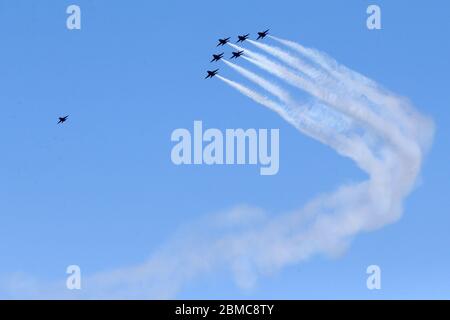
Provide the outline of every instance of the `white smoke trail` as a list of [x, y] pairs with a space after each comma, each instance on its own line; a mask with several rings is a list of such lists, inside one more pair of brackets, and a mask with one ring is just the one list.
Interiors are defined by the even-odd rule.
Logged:
[[228, 44], [239, 50], [244, 50], [244, 54], [243, 58], [294, 86], [303, 90], [323, 102], [359, 122], [373, 129], [385, 139], [391, 143], [402, 149], [405, 153], [414, 157], [418, 152], [416, 144], [404, 138], [396, 123], [386, 122], [367, 105], [358, 100], [356, 100], [341, 91], [331, 90], [327, 87], [323, 87], [315, 84], [311, 81], [299, 75], [287, 68], [271, 60], [265, 56], [240, 47], [234, 44]]
[[[358, 98], [358, 94], [352, 94], [356, 89], [347, 84], [353, 84], [354, 72], [347, 72], [347, 76], [342, 70], [349, 70], [344, 67], [340, 67], [337, 63], [327, 63], [327, 59], [317, 54], [313, 55], [310, 51], [306, 51], [309, 58], [317, 65], [322, 67], [326, 64], [326, 71], [333, 75], [341, 77], [346, 88], [342, 91], [330, 81], [324, 81], [322, 76], [318, 77], [313, 68], [305, 65], [301, 60], [278, 48], [256, 43], [258, 47], [270, 53], [292, 67], [315, 79], [322, 78], [322, 80], [314, 82], [302, 75], [292, 71], [262, 55], [235, 45], [229, 44], [234, 48], [245, 51], [243, 58], [294, 86], [301, 89], [326, 103], [360, 123], [365, 129], [362, 138], [368, 133], [375, 133], [379, 139], [376, 144], [367, 140], [367, 146], [373, 150], [380, 160], [382, 165], [373, 166], [368, 173], [372, 179], [370, 184], [373, 194], [379, 196], [384, 195], [386, 207], [381, 212], [385, 213], [394, 206], [396, 214], [386, 215], [386, 221], [399, 217], [401, 210], [401, 201], [405, 195], [409, 193], [419, 172], [426, 146], [432, 136], [433, 128], [429, 121], [420, 115], [410, 106], [399, 108], [404, 102], [402, 98], [395, 99], [395, 96], [380, 89], [372, 94], [370, 103]], [[379, 88], [373, 81], [367, 80], [358, 86], [363, 91], [359, 96]], [[398, 119], [409, 128], [415, 128], [415, 132], [408, 130], [399, 130], [397, 122], [392, 119]], [[382, 112], [376, 113], [373, 109], [374, 103], [376, 108]], [[394, 179], [397, 184], [392, 183]]]
[[[219, 79], [254, 101], [274, 111], [295, 127], [354, 160], [368, 175], [368, 180], [355, 184], [344, 185], [332, 193], [317, 197], [300, 210], [272, 216], [254, 208], [240, 207], [221, 214], [212, 216], [186, 227], [146, 262], [137, 266], [101, 273], [88, 278], [81, 293], [83, 298], [170, 298], [177, 294], [186, 283], [199, 276], [217, 270], [230, 271], [239, 285], [244, 288], [252, 287], [260, 275], [270, 274], [284, 267], [304, 261], [314, 255], [321, 254], [335, 256], [347, 248], [353, 237], [362, 232], [374, 230], [399, 219], [403, 213], [402, 202], [414, 186], [428, 145], [431, 141], [433, 130], [432, 124], [409, 105], [404, 106], [405, 100], [383, 90], [374, 82], [368, 81], [352, 86], [355, 76], [330, 63], [324, 58], [306, 52], [317, 70], [319, 66], [334, 77], [342, 77], [345, 89], [334, 92], [334, 87], [325, 82], [312, 80], [259, 54], [246, 49], [244, 58], [297, 88], [304, 90], [333, 109], [343, 117], [331, 117], [316, 108], [305, 107], [295, 101], [286, 89], [280, 87], [242, 67], [228, 65], [279, 99], [281, 104], [236, 82], [218, 75]], [[42, 293], [47, 292], [50, 297], [64, 298], [68, 291], [59, 287], [49, 291], [48, 286], [39, 287], [34, 281], [30, 281], [29, 287], [40, 294], [39, 298], [46, 298]], [[370, 104], [352, 94], [344, 96], [353, 90], [361, 90], [361, 94], [372, 91]], [[23, 298], [25, 283], [19, 279], [19, 285], [9, 285], [18, 290], [18, 296]], [[407, 128], [418, 128], [415, 130], [395, 130], [396, 118]], [[342, 126], [341, 119], [351, 119]], [[375, 114], [372, 104], [381, 112]], [[306, 112], [293, 113], [298, 108]]]
[[[425, 150], [426, 141], [431, 137], [432, 130], [430, 124], [421, 117], [410, 117], [410, 112], [404, 112], [401, 118], [402, 122], [407, 123], [410, 128], [416, 128], [416, 132], [421, 132], [418, 145], [413, 137], [406, 139], [403, 135], [409, 131], [401, 132], [396, 128], [397, 122], [388, 122], [384, 121], [395, 118], [398, 119], [398, 115], [385, 119], [381, 119], [375, 114], [371, 112], [370, 107], [363, 104], [359, 101], [342, 97], [342, 92], [335, 93], [334, 99], [330, 99], [319, 91], [310, 90], [307, 83], [297, 75], [293, 73], [289, 75], [289, 70], [269, 60], [265, 57], [248, 50], [245, 50], [246, 55], [251, 57], [246, 59], [264, 69], [298, 87], [331, 104], [341, 111], [365, 124], [369, 130], [373, 130], [390, 142], [394, 144], [394, 148], [398, 149], [394, 156], [387, 147], [382, 152], [384, 157], [405, 157], [409, 159], [404, 159], [410, 168], [410, 172], [403, 175], [414, 177], [420, 167], [422, 154], [419, 154]], [[383, 95], [385, 93], [380, 90], [375, 97], [387, 97], [378, 101], [378, 107], [384, 111], [383, 115], [392, 113], [389, 103], [392, 102], [393, 94]], [[291, 66], [295, 64], [295, 60], [277, 52], [272, 53]], [[329, 86], [321, 89], [333, 92]], [[410, 188], [406, 187], [404, 193], [409, 192]], [[394, 105], [400, 105], [400, 101], [395, 101]], [[402, 170], [398, 170], [395, 174], [399, 175]], [[412, 110], [412, 108], [405, 108], [405, 110]], [[301, 64], [297, 68], [302, 69]], [[323, 60], [319, 61], [323, 64]], [[327, 70], [332, 70], [331, 67]]]
[[[281, 116], [289, 123], [305, 134], [335, 149], [339, 154], [351, 158], [364, 170], [369, 169], [365, 167], [369, 157], [372, 164], [377, 161], [365, 144], [361, 140], [350, 133], [351, 125], [343, 120], [325, 111], [328, 109], [326, 106], [315, 104], [308, 106], [294, 103], [287, 92], [270, 82], [245, 69], [230, 62], [223, 61], [228, 65], [261, 86], [269, 92], [278, 97], [285, 104], [279, 104], [238, 83], [220, 76], [218, 78], [256, 102], [267, 107], [276, 112]], [[337, 126], [330, 127], [325, 124], [340, 122]], [[320, 115], [313, 118], [313, 113]]]
[[[419, 128], [412, 125], [416, 120], [420, 122], [427, 122], [420, 114], [410, 107], [408, 102], [384, 89], [374, 81], [340, 64], [334, 59], [326, 54], [317, 50], [305, 47], [298, 43], [273, 36], [268, 36], [272, 39], [296, 51], [322, 68], [327, 74], [322, 73], [318, 78], [330, 82], [334, 80], [335, 84], [343, 83], [348, 90], [348, 93], [356, 97], [365, 98], [372, 103], [371, 106], [377, 107], [378, 103], [381, 99], [387, 102], [390, 107], [388, 112], [383, 108], [378, 108], [377, 112], [379, 112], [385, 117], [390, 117], [390, 120], [395, 122], [409, 135], [415, 135], [417, 139], [423, 137]], [[256, 45], [263, 50], [288, 61], [288, 58], [280, 56], [280, 50], [267, 45], [263, 45], [252, 41], [251, 43]], [[301, 71], [305, 71], [304, 65], [294, 61], [291, 65]], [[431, 140], [430, 136], [424, 140]]]
[[265, 106], [276, 112], [282, 116], [283, 117], [285, 117], [285, 111], [281, 105], [275, 102], [264, 96], [260, 95], [257, 93], [238, 83], [230, 80], [226, 78], [219, 75], [217, 75], [217, 79], [218, 78], [248, 97], [250, 98], [256, 102]]
[[275, 84], [240, 66], [225, 60], [223, 60], [224, 63], [235, 70], [248, 79], [255, 83], [268, 92], [276, 97], [287, 107], [289, 112], [295, 112], [297, 115], [301, 113], [302, 118], [309, 117], [313, 114], [320, 114], [321, 118], [315, 120], [321, 120], [322, 122], [321, 127], [327, 127], [325, 122], [335, 124], [335, 128], [339, 128], [342, 130], [347, 130], [352, 124], [351, 119], [333, 111], [327, 106], [316, 102], [312, 103], [300, 103], [292, 99], [289, 93], [276, 84]]
[[[399, 98], [376, 85], [372, 80], [365, 80], [365, 77], [354, 72], [321, 54], [316, 51], [308, 51], [308, 56], [316, 65], [325, 66], [327, 72], [338, 79], [338, 82], [331, 81], [322, 75], [316, 78], [316, 85], [324, 91], [311, 92], [295, 75], [291, 78], [284, 75], [289, 71], [281, 66], [275, 65], [265, 57], [247, 50], [247, 55], [252, 56], [258, 60], [246, 59], [266, 70], [278, 71], [277, 76], [287, 79], [298, 87], [308, 91], [316, 97], [325, 101], [363, 124], [368, 130], [372, 130], [392, 146], [377, 152], [384, 157], [398, 158], [397, 162], [403, 162], [405, 166], [397, 166], [401, 168], [408, 166], [408, 170], [395, 170], [391, 175], [403, 176], [398, 180], [406, 182], [402, 188], [398, 187], [396, 191], [404, 196], [410, 192], [416, 177], [420, 169], [423, 155], [432, 136], [432, 124], [425, 118], [417, 113], [412, 107], [405, 105], [404, 99]], [[270, 46], [257, 44], [261, 49], [272, 54], [287, 64], [298, 70], [308, 71], [303, 64], [278, 48], [276, 49]], [[335, 93], [334, 99], [328, 99], [322, 92], [326, 91]], [[355, 86], [355, 79], [364, 80]], [[371, 99], [366, 100], [359, 98], [365, 95]], [[342, 83], [344, 88], [336, 85]], [[391, 152], [392, 148], [396, 149], [396, 152]], [[387, 175], [384, 180], [390, 180]], [[381, 195], [381, 188], [377, 192]]]
[[[226, 64], [270, 93], [278, 98], [284, 104], [279, 106], [285, 110], [284, 118], [291, 124], [305, 134], [335, 149], [341, 155], [352, 158], [360, 167], [363, 163], [358, 156], [347, 150], [354, 150], [358, 149], [367, 157], [370, 152], [360, 140], [350, 133], [351, 129], [355, 130], [354, 125], [351, 120], [344, 115], [340, 115], [333, 112], [328, 106], [315, 102], [304, 104], [298, 103], [291, 98], [288, 92], [278, 86], [267, 80], [246, 69], [228, 61], [224, 60], [225, 65]], [[251, 98], [255, 93], [248, 95], [250, 89], [246, 88], [247, 93], [244, 94]], [[372, 155], [372, 161], [376, 161]], [[244, 88], [241, 84], [239, 88]], [[346, 136], [352, 136], [352, 139]], [[236, 88], [236, 83], [233, 84]]]
[[[323, 131], [327, 133], [327, 139], [320, 140], [355, 160], [361, 168], [368, 173], [369, 179], [361, 183], [342, 186], [334, 193], [318, 197], [301, 210], [271, 217], [252, 208], [239, 208], [200, 222], [193, 227], [189, 227], [185, 233], [137, 269], [129, 270], [103, 275], [104, 281], [109, 285], [130, 287], [145, 286], [150, 297], [156, 292], [165, 297], [178, 291], [183, 284], [196, 276], [220, 268], [230, 268], [238, 284], [245, 288], [253, 285], [259, 275], [269, 274], [286, 266], [303, 261], [316, 254], [336, 255], [345, 250], [354, 236], [361, 232], [373, 230], [395, 221], [401, 216], [403, 199], [411, 190], [419, 173], [426, 146], [432, 136], [433, 127], [420, 116], [416, 117], [406, 113], [399, 113], [401, 120], [412, 127], [418, 127], [419, 137], [408, 135], [409, 131], [397, 131], [391, 117], [383, 117], [374, 113], [370, 106], [357, 99], [342, 95], [349, 91], [330, 92], [330, 87], [322, 87], [323, 82], [315, 82], [272, 61], [261, 55], [245, 50], [244, 57], [254, 64], [316, 97], [361, 125], [345, 126], [343, 130], [325, 121], [312, 121], [314, 125], [323, 126]], [[280, 104], [238, 83], [220, 76], [218, 78], [253, 100], [273, 110], [303, 132], [311, 132], [301, 122], [310, 119], [310, 113], [304, 112], [305, 118], [292, 116], [287, 110], [295, 108], [295, 102], [285, 90], [243, 68], [234, 69], [279, 99]], [[379, 89], [372, 97], [377, 107], [390, 116], [392, 104], [401, 105], [405, 101], [392, 100], [395, 96]], [[340, 143], [334, 144], [328, 133], [333, 133]], [[132, 283], [126, 278], [130, 274], [137, 275]], [[398, 110], [413, 110], [412, 105]], [[322, 61], [314, 59], [316, 66]]]
[[283, 61], [288, 65], [296, 69], [301, 72], [302, 72], [313, 80], [317, 78], [322, 75], [320, 71], [307, 64], [307, 63], [301, 60], [301, 58], [293, 56], [293, 55], [276, 47], [274, 47], [255, 41], [249, 39], [248, 42], [260, 49], [276, 57], [277, 57]]
[[244, 76], [257, 84], [263, 88], [267, 91], [279, 98], [283, 103], [288, 104], [294, 103], [287, 91], [274, 84], [267, 80], [259, 76], [254, 73], [247, 70], [246, 69], [226, 60], [222, 60], [225, 64], [232, 68]]

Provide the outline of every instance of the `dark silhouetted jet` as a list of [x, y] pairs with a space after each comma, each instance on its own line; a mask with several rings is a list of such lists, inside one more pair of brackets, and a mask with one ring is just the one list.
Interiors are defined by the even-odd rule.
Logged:
[[262, 32], [258, 32], [258, 36], [257, 40], [262, 39], [263, 39], [268, 35], [269, 31], [269, 29], [266, 29], [268, 30]]
[[207, 71], [208, 75], [204, 78], [206, 79], [214, 77], [218, 73], [219, 69], [217, 69], [213, 71]]
[[243, 42], [248, 39], [248, 38], [250, 34], [245, 34], [247, 35], [240, 35], [239, 34], [237, 43], [242, 42]]
[[59, 120], [58, 124], [64, 123], [67, 119], [69, 117], [67, 116], [63, 117], [59, 117]]
[[213, 59], [210, 61], [213, 62], [218, 61], [223, 58], [224, 53], [220, 53], [222, 54], [213, 54]]
[[243, 50], [241, 51], [232, 52], [232, 57], [230, 59], [236, 58], [236, 59], [242, 55], [243, 55], [244, 51]]
[[217, 48], [219, 46], [222, 46], [228, 43], [230, 39], [230, 37], [226, 38], [217, 40], [220, 42], [217, 44]]

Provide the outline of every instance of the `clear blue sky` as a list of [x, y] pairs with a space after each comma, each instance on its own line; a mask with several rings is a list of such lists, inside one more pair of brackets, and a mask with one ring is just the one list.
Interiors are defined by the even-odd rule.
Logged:
[[[19, 272], [44, 282], [64, 281], [66, 267], [71, 264], [81, 265], [83, 276], [141, 263], [170, 238], [177, 228], [206, 215], [244, 203], [276, 213], [299, 208], [314, 196], [333, 190], [343, 183], [365, 179], [364, 175], [353, 163], [320, 144], [302, 135], [275, 114], [257, 105], [215, 79], [207, 82], [203, 79], [218, 38], [268, 29], [276, 35], [325, 51], [342, 63], [374, 79], [388, 88], [411, 99], [420, 111], [434, 118], [437, 130], [433, 146], [425, 162], [419, 187], [406, 199], [404, 216], [399, 222], [374, 232], [357, 235], [347, 253], [335, 260], [317, 255], [305, 263], [288, 267], [271, 276], [260, 279], [256, 287], [247, 292], [239, 289], [229, 276], [214, 275], [198, 278], [180, 290], [178, 298], [450, 298], [450, 138], [449, 60], [450, 4], [446, 1], [246, 1], [84, 1], [44, 1], [0, 0], [0, 279]], [[191, 128], [194, 120], [202, 120], [205, 126], [217, 128], [279, 128], [281, 137], [280, 172], [277, 176], [263, 177], [254, 166], [175, 167], [170, 160], [172, 130], [179, 128]], [[367, 31], [365, 9], [371, 2], [381, 6], [383, 31]], [[383, 270], [382, 291], [366, 290], [366, 266], [378, 264]], [[74, 2], [82, 8], [82, 31], [66, 30], [66, 7]], [[57, 117], [69, 114], [70, 118], [64, 126], [56, 125]], [[239, 76], [221, 65], [224, 75], [236, 80]], [[0, 298], [9, 297], [0, 289]]]

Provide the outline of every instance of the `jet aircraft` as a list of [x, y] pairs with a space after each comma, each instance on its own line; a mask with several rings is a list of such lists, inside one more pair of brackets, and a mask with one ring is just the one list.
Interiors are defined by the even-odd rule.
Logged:
[[248, 38], [250, 35], [251, 34], [247, 34], [245, 35], [240, 35], [239, 34], [237, 43], [242, 42], [243, 42], [248, 39]]
[[220, 53], [222, 54], [213, 54], [213, 60], [212, 58], [211, 62], [215, 62], [221, 60], [223, 57], [224, 53]]
[[63, 116], [65, 117], [59, 117], [59, 121], [58, 124], [59, 124], [63, 123], [67, 120], [68, 116]]
[[207, 74], [208, 75], [204, 78], [206, 79], [214, 77], [218, 73], [219, 69], [215, 69], [217, 70], [209, 71], [208, 69]]
[[232, 57], [230, 59], [236, 58], [234, 59], [236, 59], [241, 56], [242, 56], [244, 52], [243, 50], [241, 51], [232, 52]]
[[269, 29], [266, 29], [268, 30], [262, 32], [258, 32], [258, 36], [257, 40], [262, 39], [263, 39], [268, 35], [269, 31]]
[[230, 37], [226, 38], [217, 40], [220, 42], [217, 44], [217, 48], [219, 46], [222, 46], [228, 43], [230, 39]]

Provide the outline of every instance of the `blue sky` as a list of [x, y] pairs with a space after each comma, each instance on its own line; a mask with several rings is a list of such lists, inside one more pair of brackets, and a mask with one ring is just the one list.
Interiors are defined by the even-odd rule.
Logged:
[[[352, 162], [300, 133], [276, 115], [237, 93], [216, 79], [203, 80], [218, 38], [271, 28], [273, 34], [326, 52], [343, 64], [375, 80], [391, 90], [409, 98], [420, 111], [433, 119], [437, 128], [433, 146], [425, 161], [418, 186], [404, 203], [405, 211], [401, 220], [376, 231], [357, 235], [348, 250], [334, 260], [319, 254], [300, 264], [291, 265], [269, 276], [260, 278], [255, 287], [245, 291], [238, 287], [228, 273], [217, 272], [195, 278], [180, 289], [177, 298], [272, 298], [276, 299], [343, 298], [450, 298], [450, 217], [449, 112], [448, 84], [450, 45], [446, 37], [450, 29], [448, 2], [375, 1], [382, 9], [382, 31], [368, 31], [365, 25], [368, 1], [279, 1], [237, 2], [135, 1], [131, 4], [121, 1], [0, 1], [0, 88], [0, 182], [0, 279], [19, 273], [46, 283], [65, 282], [65, 268], [71, 264], [78, 264], [86, 276], [142, 263], [173, 236], [180, 227], [214, 213], [242, 204], [259, 207], [273, 214], [298, 209], [317, 195], [334, 190], [343, 183], [363, 180], [366, 176]], [[174, 166], [170, 159], [172, 130], [179, 128], [192, 128], [194, 120], [202, 120], [207, 128], [280, 128], [280, 172], [274, 176], [261, 176], [255, 166]], [[382, 291], [369, 291], [366, 287], [366, 266], [377, 263], [382, 269]], [[66, 6], [77, 3], [82, 9], [82, 30], [66, 30]], [[235, 80], [243, 79], [220, 64], [222, 75]], [[57, 117], [69, 114], [70, 118], [64, 126], [56, 125]], [[10, 295], [0, 288], [0, 299]], [[227, 57], [232, 50], [225, 47]]]

